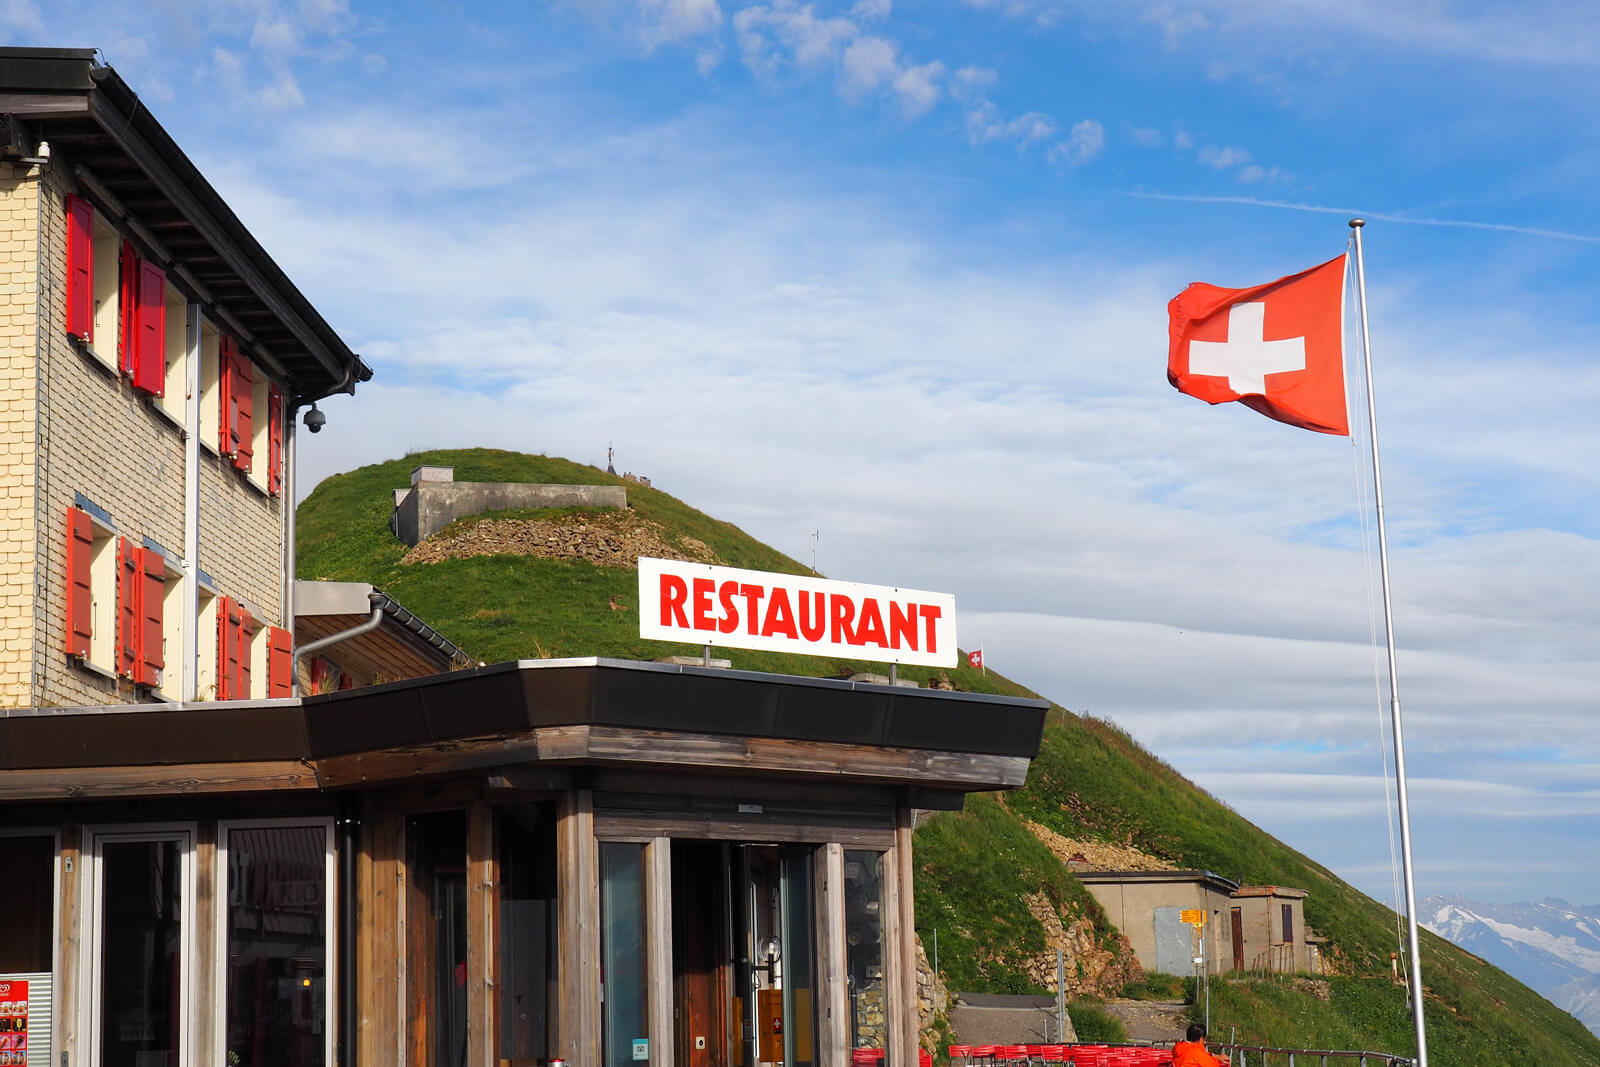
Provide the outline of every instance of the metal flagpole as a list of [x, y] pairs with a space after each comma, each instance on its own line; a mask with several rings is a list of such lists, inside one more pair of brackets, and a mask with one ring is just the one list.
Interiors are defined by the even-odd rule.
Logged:
[[1367, 397], [1382, 590], [1391, 692], [1391, 709], [1400, 829], [1403, 877], [1410, 961], [1409, 986], [1417, 1048], [1417, 1067], [1427, 1067], [1427, 1058], [1419, 943], [1400, 699], [1398, 693], [1396, 657], [1375, 409], [1361, 234], [1365, 219], [1353, 218], [1349, 223], [1354, 239], [1359, 321], [1361, 332]]

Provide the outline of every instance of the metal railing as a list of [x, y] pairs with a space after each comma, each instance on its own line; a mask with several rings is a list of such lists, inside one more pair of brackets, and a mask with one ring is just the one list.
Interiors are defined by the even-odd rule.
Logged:
[[1357, 1060], [1355, 1067], [1413, 1067], [1413, 1060], [1408, 1057], [1372, 1051], [1294, 1049], [1240, 1044], [1218, 1043], [1213, 1046], [1214, 1051], [1229, 1055], [1233, 1067], [1269, 1067], [1273, 1064], [1284, 1064], [1288, 1067], [1350, 1067], [1330, 1062], [1336, 1060]]

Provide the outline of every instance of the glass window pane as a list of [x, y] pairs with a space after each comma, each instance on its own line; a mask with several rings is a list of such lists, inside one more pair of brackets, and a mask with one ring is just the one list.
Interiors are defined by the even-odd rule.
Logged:
[[0, 841], [0, 849], [5, 855], [5, 907], [0, 909], [0, 973], [10, 974], [47, 972], [52, 970], [52, 940], [54, 916], [54, 877], [55, 843], [52, 836], [7, 837]]
[[100, 1039], [102, 1067], [178, 1067], [181, 1021], [180, 986], [182, 928], [181, 846], [177, 840], [146, 842], [106, 842], [102, 845], [100, 878], [102, 958]]
[[648, 1039], [646, 948], [644, 924], [643, 844], [604, 842], [600, 844], [603, 1062], [604, 1067], [634, 1067], [633, 1042]]
[[226, 933], [227, 945], [227, 1005], [226, 1062], [230, 1067], [321, 1067], [325, 1063], [327, 920], [326, 827], [310, 826], [229, 829], [227, 837]]
[[408, 1012], [413, 1062], [430, 1067], [461, 1067], [466, 1061], [467, 910], [466, 905], [466, 818], [461, 811], [414, 816], [407, 823], [407, 835], [410, 858], [410, 894], [408, 904]]
[[500, 873], [499, 940], [500, 1056], [503, 1061], [540, 1062], [555, 1052], [548, 1047], [559, 1000], [557, 963], [558, 929], [556, 871], [555, 803], [532, 804], [502, 808], [498, 837]]
[[785, 849], [781, 865], [782, 954], [781, 973], [783, 1002], [784, 1060], [786, 1067], [810, 1067], [815, 1061], [815, 1000], [814, 995], [815, 945], [813, 881], [814, 851], [811, 847]]
[[883, 937], [883, 853], [847, 850], [844, 855], [846, 963], [852, 1047], [879, 1049], [888, 1048]]

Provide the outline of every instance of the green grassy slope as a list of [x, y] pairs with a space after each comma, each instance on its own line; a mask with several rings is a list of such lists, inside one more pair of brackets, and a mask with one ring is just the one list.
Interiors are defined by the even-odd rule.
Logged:
[[[1212, 1032], [1225, 1035], [1230, 1025], [1257, 1043], [1407, 1052], [1412, 1045], [1403, 992], [1387, 980], [1395, 938], [1393, 916], [1324, 868], [1272, 838], [1187, 781], [1107, 722], [1055, 712], [1026, 786], [1005, 798], [974, 797], [964, 811], [936, 816], [917, 833], [917, 925], [926, 945], [938, 929], [941, 967], [953, 989], [1000, 992], [1044, 991], [1030, 985], [1020, 960], [1044, 947], [1044, 929], [1020, 901], [1040, 892], [1067, 918], [1087, 914], [1109, 944], [1103, 916], [1085, 890], [1020, 823], [1026, 817], [1068, 836], [1129, 843], [1185, 867], [1202, 867], [1241, 881], [1275, 883], [1307, 889], [1306, 921], [1333, 940], [1342, 976], [1331, 981], [1328, 1002], [1281, 982], [1212, 985]], [[643, 641], [634, 611], [610, 607], [637, 604], [637, 572], [579, 562], [500, 556], [411, 565], [400, 563], [406, 547], [388, 531], [393, 489], [407, 485], [412, 468], [423, 463], [455, 466], [457, 480], [625, 484], [595, 468], [553, 458], [476, 449], [419, 453], [333, 477], [320, 484], [297, 511], [299, 578], [373, 582], [480, 660], [491, 662], [530, 657], [592, 655], [647, 659], [666, 654], [698, 654], [698, 647]], [[1573, 1019], [1493, 967], [1430, 935], [1423, 935], [1432, 1057], [1438, 1064], [1600, 1064], [1600, 1042]], [[727, 565], [800, 574], [804, 566], [659, 490], [627, 483], [631, 509], [669, 534], [700, 539]], [[836, 676], [877, 665], [734, 650], [722, 651], [738, 668], [813, 676]], [[971, 670], [963, 661], [948, 671], [906, 668], [901, 675], [923, 681], [942, 674], [963, 691], [1033, 695], [1005, 677]]]

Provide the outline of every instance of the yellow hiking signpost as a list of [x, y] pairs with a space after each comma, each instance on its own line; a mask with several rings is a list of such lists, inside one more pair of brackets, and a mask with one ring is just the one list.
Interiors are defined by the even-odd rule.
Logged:
[[1206, 921], [1206, 914], [1204, 909], [1182, 909], [1180, 912], [1180, 920], [1186, 924], [1197, 927], [1201, 927], [1205, 925]]

